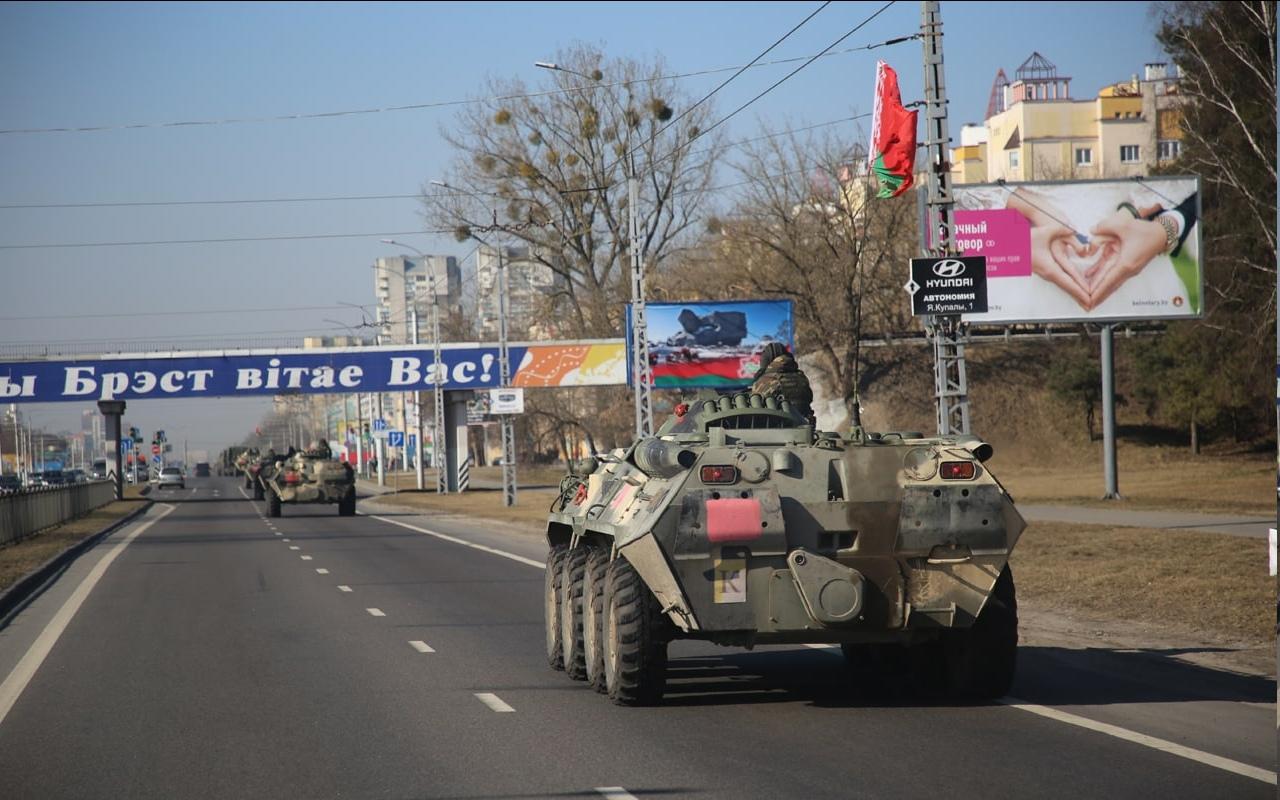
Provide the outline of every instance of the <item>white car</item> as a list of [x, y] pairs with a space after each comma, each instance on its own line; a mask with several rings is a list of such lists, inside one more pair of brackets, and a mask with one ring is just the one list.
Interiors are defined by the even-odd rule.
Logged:
[[157, 484], [157, 489], [170, 488], [175, 487], [181, 489], [185, 489], [185, 481], [180, 469], [175, 467], [165, 467], [160, 470], [158, 477]]

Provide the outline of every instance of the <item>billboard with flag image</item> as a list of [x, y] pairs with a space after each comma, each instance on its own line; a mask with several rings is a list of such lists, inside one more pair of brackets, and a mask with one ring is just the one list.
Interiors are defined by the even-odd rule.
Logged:
[[1062, 181], [955, 186], [955, 244], [964, 256], [986, 256], [988, 312], [963, 316], [974, 323], [1044, 322], [1090, 322], [1199, 317], [1203, 312], [1203, 278], [1200, 227], [1199, 178], [1162, 176], [1120, 180]]
[[[650, 359], [654, 386], [658, 388], [736, 388], [750, 385], [758, 368], [758, 354], [769, 342], [780, 342], [794, 350], [793, 309], [790, 300], [749, 300], [745, 301], [699, 301], [683, 303], [649, 303], [645, 306]], [[627, 327], [629, 335], [632, 328], [631, 307], [627, 307]], [[632, 338], [628, 335], [628, 350]]]

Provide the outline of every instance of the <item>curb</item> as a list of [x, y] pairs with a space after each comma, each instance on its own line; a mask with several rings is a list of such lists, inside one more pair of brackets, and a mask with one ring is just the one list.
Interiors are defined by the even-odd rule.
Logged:
[[14, 615], [33, 600], [73, 561], [85, 551], [94, 546], [104, 538], [148, 511], [154, 501], [146, 500], [141, 507], [96, 533], [73, 545], [24, 576], [0, 594], [0, 629], [7, 626]]

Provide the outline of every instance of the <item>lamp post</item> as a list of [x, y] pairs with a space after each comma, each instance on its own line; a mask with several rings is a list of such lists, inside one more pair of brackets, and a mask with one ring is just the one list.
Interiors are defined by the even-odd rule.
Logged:
[[[652, 436], [653, 422], [651, 393], [652, 379], [648, 348], [645, 297], [645, 267], [640, 245], [638, 217], [638, 179], [633, 152], [629, 147], [621, 163], [627, 180], [628, 200], [628, 232], [631, 267], [632, 313], [632, 371], [635, 393], [635, 436], [639, 438]], [[588, 81], [598, 83], [598, 79], [552, 62], [535, 62], [534, 67], [571, 74]], [[621, 123], [627, 126], [628, 114], [614, 94], [607, 93], [619, 111]]]
[[[511, 376], [508, 342], [508, 324], [509, 286], [501, 241], [496, 248], [471, 231], [471, 237], [496, 251], [497, 256], [499, 305], [498, 311], [500, 388], [506, 388], [510, 386]], [[514, 429], [514, 422], [511, 414], [503, 414], [501, 422], [503, 493], [505, 507], [516, 505], [517, 493]], [[486, 202], [473, 192], [449, 184], [440, 180], [431, 180], [432, 184], [457, 191], [461, 191], [482, 203]], [[498, 230], [496, 209], [491, 209], [494, 231]]]
[[[431, 318], [433, 357], [432, 376], [434, 413], [433, 448], [433, 463], [437, 470], [437, 494], [447, 493], [448, 488], [445, 464], [440, 457], [440, 442], [444, 429], [444, 402], [442, 380], [443, 373], [438, 301], [434, 272], [428, 271], [428, 286], [431, 296]], [[424, 490], [423, 453], [425, 448], [424, 431], [422, 420], [420, 392], [414, 392], [417, 405], [416, 426], [417, 449], [416, 477], [418, 490]], [[381, 239], [383, 243], [410, 249], [418, 253], [425, 261], [426, 255], [416, 247], [390, 239]], [[415, 286], [414, 295], [413, 343], [418, 344], [417, 308], [417, 290]]]

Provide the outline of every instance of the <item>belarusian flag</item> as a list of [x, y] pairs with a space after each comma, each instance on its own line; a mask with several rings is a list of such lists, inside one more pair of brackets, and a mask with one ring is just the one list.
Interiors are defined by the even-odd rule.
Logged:
[[912, 185], [915, 153], [917, 112], [903, 108], [896, 72], [883, 61], [877, 63], [877, 75], [870, 149], [868, 163], [879, 182], [878, 198], [887, 198], [899, 195]]

